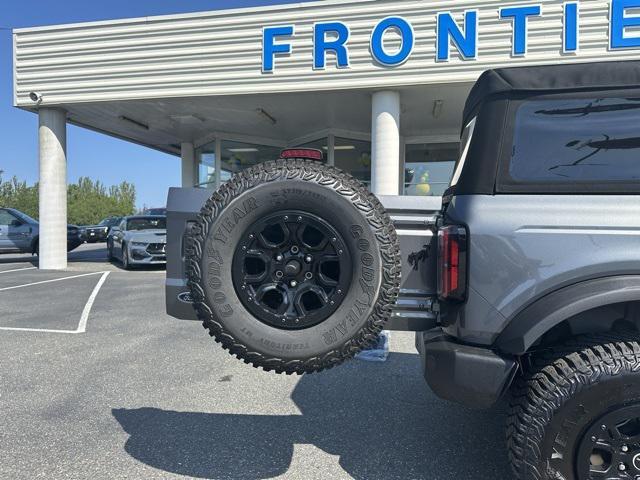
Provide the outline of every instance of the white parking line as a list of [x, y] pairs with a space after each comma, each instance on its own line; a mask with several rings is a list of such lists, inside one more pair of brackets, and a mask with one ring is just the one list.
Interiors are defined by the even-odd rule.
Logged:
[[89, 275], [102, 274], [102, 275], [90, 295], [83, 309], [77, 330], [40, 329], [36, 328], [14, 327], [0, 327], [0, 330], [11, 331], [33, 332], [48, 333], [55, 333], [74, 334], [85, 333], [89, 315], [94, 302], [99, 292], [110, 272], [108, 270], [104, 272], [97, 272], [86, 274], [71, 276], [58, 279], [39, 282], [13, 287], [9, 287], [1, 290], [7, 290], [13, 288], [18, 288], [23, 287], [67, 279], [83, 277]]
[[49, 283], [62, 281], [64, 280], [77, 278], [104, 273], [105, 272], [93, 272], [89, 273], [64, 277], [60, 278], [47, 280], [25, 284], [15, 286], [0, 288], [0, 292], [10, 290], [27, 287], [37, 285]]
[[105, 281], [110, 272], [106, 270], [103, 274], [97, 283], [88, 299], [82, 312], [81, 318], [77, 329], [75, 333], [83, 333], [86, 331], [86, 327], [89, 315], [92, 307], [97, 295]]
[[30, 270], [38, 268], [34, 266], [30, 267], [23, 268], [8, 270], [0, 271], [0, 274], [15, 272], [26, 270]]

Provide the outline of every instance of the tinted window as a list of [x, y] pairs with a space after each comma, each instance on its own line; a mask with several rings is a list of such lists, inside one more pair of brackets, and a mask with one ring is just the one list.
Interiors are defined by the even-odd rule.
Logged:
[[578, 183], [624, 181], [640, 181], [640, 99], [609, 98], [605, 99], [564, 99], [527, 101], [520, 106], [516, 114], [514, 138], [508, 175], [516, 182], [531, 183]]
[[139, 217], [127, 220], [127, 230], [143, 230], [162, 229], [166, 229], [166, 217]]
[[4, 210], [0, 210], [0, 225], [11, 225], [14, 220], [16, 220], [16, 218], [8, 212]]
[[36, 220], [24, 213], [16, 210], [14, 210], [14, 214], [26, 223], [31, 223], [35, 224], [39, 223]]

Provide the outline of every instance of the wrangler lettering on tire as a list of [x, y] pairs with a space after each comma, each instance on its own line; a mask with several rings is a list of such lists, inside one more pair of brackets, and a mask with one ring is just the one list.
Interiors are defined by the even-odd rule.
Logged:
[[379, 201], [357, 180], [335, 168], [305, 160], [279, 160], [258, 165], [238, 174], [214, 193], [205, 204], [187, 241], [186, 256], [188, 283], [198, 315], [211, 336], [232, 354], [257, 367], [289, 374], [319, 371], [339, 364], [373, 342], [388, 318], [399, 291], [400, 263], [398, 240], [390, 219]]

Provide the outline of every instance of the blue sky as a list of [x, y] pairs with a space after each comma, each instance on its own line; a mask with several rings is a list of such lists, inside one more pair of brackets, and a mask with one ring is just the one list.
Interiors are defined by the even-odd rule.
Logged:
[[[0, 170], [4, 170], [3, 179], [15, 176], [30, 183], [38, 181], [37, 115], [12, 107], [12, 80], [11, 35], [10, 28], [168, 14], [285, 3], [293, 3], [289, 0], [113, 0], [104, 1], [82, 0], [0, 0], [0, 67], [0, 137], [3, 152], [0, 156]], [[75, 182], [81, 175], [100, 180], [108, 186], [126, 180], [136, 185], [138, 195], [137, 200], [138, 206], [165, 206], [167, 187], [180, 185], [180, 163], [178, 158], [73, 126], [68, 126], [68, 182]], [[159, 166], [163, 176], [149, 175], [151, 171], [158, 171]]]

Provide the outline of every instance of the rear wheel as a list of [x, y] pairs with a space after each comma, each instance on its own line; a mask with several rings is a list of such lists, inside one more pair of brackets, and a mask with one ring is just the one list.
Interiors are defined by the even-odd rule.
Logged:
[[390, 219], [377, 199], [353, 178], [334, 168], [310, 161], [289, 160], [260, 164], [237, 175], [213, 194], [203, 208], [198, 223], [192, 233], [187, 254], [188, 281], [198, 314], [211, 335], [232, 353], [257, 367], [287, 373], [298, 373], [318, 371], [341, 363], [374, 341], [390, 314], [390, 308], [398, 293], [400, 269], [397, 238]]
[[564, 480], [617, 479], [640, 479], [640, 345], [638, 334], [621, 336], [604, 334], [575, 340], [561, 347], [552, 348], [536, 358], [530, 372], [517, 382], [511, 400], [507, 431], [510, 461], [518, 479], [560, 479]]

